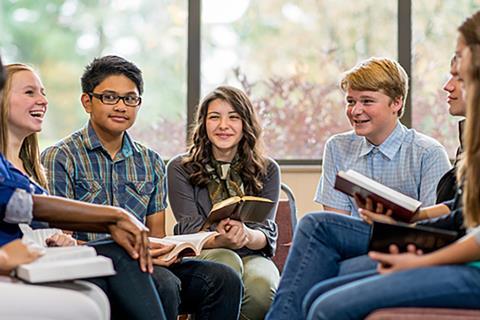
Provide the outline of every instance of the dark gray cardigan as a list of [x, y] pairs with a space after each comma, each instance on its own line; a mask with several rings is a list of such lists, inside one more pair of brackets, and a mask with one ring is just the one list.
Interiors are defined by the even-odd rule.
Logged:
[[[168, 196], [172, 210], [177, 222], [174, 228], [174, 234], [187, 234], [197, 232], [207, 217], [212, 207], [207, 188], [203, 187], [193, 186], [189, 180], [189, 176], [181, 162], [185, 154], [180, 154], [170, 160], [167, 166]], [[235, 251], [241, 256], [256, 254], [260, 254], [267, 257], [272, 257], [275, 251], [278, 234], [277, 224], [274, 221], [278, 203], [280, 188], [280, 170], [278, 165], [273, 159], [269, 159], [267, 174], [264, 181], [264, 187], [260, 194], [253, 195], [271, 199], [276, 204], [271, 211], [265, 224], [251, 223], [245, 223], [248, 227], [261, 231], [265, 234], [267, 241], [266, 247], [257, 251], [249, 249], [245, 247]], [[216, 230], [212, 226], [211, 230]]]

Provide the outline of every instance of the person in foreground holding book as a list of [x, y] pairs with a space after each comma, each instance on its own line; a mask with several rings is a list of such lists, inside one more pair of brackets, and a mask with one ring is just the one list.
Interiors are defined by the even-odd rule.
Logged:
[[[22, 236], [18, 223], [29, 223], [34, 219], [47, 222], [59, 228], [103, 232], [109, 232], [115, 241], [122, 246], [125, 250], [112, 241], [106, 241], [102, 243], [91, 244], [99, 255], [104, 255], [112, 259], [117, 275], [110, 277], [88, 279], [105, 291], [111, 302], [113, 318], [127, 315], [133, 319], [165, 318], [161, 302], [150, 275], [153, 269], [148, 247], [147, 229], [130, 214], [121, 208], [94, 205], [47, 195], [45, 189], [26, 174], [31, 172], [42, 173], [41, 165], [33, 159], [39, 159], [37, 134], [41, 129], [48, 102], [45, 96], [45, 90], [38, 75], [28, 66], [21, 64], [7, 65], [7, 81], [0, 99], [0, 150], [18, 154], [21, 160], [15, 162], [18, 167], [9, 162], [1, 153], [0, 158], [0, 245], [4, 245]], [[140, 267], [135, 259], [140, 261]]]
[[[50, 192], [55, 195], [97, 204], [118, 206], [133, 214], [149, 228], [149, 236], [160, 238], [165, 237], [166, 178], [164, 162], [158, 153], [134, 140], [126, 131], [134, 124], [142, 102], [143, 84], [142, 72], [135, 64], [120, 57], [111, 55], [94, 59], [86, 68], [81, 78], [82, 91], [81, 104], [89, 115], [89, 121], [85, 126], [42, 152], [42, 161], [46, 169]], [[175, 255], [168, 261], [162, 260], [161, 256], [171, 251], [174, 246], [157, 243], [150, 243], [154, 266], [153, 276], [168, 319], [176, 319], [179, 312], [195, 313], [196, 319], [237, 319], [242, 293], [241, 280], [231, 269], [223, 265], [207, 261], [189, 260], [179, 261]], [[106, 234], [76, 233], [77, 238], [84, 241], [105, 238]]]
[[467, 102], [467, 106], [464, 142], [465, 149], [458, 170], [458, 180], [463, 188], [463, 193], [457, 193], [463, 202], [463, 209], [458, 210], [463, 212], [464, 224], [468, 231], [466, 236], [452, 244], [429, 254], [403, 253], [383, 254], [376, 252], [369, 252], [370, 256], [379, 262], [378, 273], [357, 281], [351, 282], [353, 275], [348, 279], [334, 279], [326, 281], [310, 291], [303, 303], [305, 319], [340, 319], [363, 318], [376, 309], [395, 307], [432, 307], [480, 309], [480, 284], [478, 280], [480, 276], [480, 184], [480, 128], [478, 124], [480, 117], [480, 53], [477, 49], [480, 45], [480, 10], [464, 21], [458, 30], [456, 53], [459, 74]]
[[375, 268], [376, 264], [366, 255], [372, 227], [359, 218], [354, 199], [334, 189], [335, 178], [338, 171], [353, 169], [366, 176], [422, 202], [427, 206], [435, 203], [435, 189], [439, 179], [450, 167], [447, 155], [443, 147], [436, 141], [403, 126], [398, 119], [402, 115], [408, 89], [406, 73], [397, 62], [384, 58], [371, 58], [359, 64], [344, 75], [340, 83], [341, 88], [346, 94], [346, 113], [355, 131], [333, 136], [327, 143], [324, 154], [323, 171], [316, 200], [322, 203], [329, 212], [310, 213], [303, 217], [298, 224], [275, 299], [266, 319], [301, 319], [301, 307], [303, 299], [307, 293], [315, 284], [337, 276]]
[[175, 156], [167, 166], [169, 189], [169, 200], [177, 222], [174, 229], [176, 234], [196, 233], [200, 229], [206, 220], [214, 204], [234, 196], [252, 195], [269, 199], [275, 203], [264, 223], [243, 222], [227, 218], [209, 228], [217, 231], [221, 234], [205, 244], [200, 258], [220, 262], [230, 266], [242, 276], [245, 292], [241, 312], [241, 319], [263, 319], [273, 297], [279, 278], [278, 270], [271, 259], [275, 250], [277, 235], [277, 227], [274, 221], [280, 189], [280, 171], [278, 165], [271, 159], [263, 155], [260, 123], [257, 115], [248, 97], [241, 90], [228, 86], [220, 86], [205, 96], [199, 105], [188, 153]]

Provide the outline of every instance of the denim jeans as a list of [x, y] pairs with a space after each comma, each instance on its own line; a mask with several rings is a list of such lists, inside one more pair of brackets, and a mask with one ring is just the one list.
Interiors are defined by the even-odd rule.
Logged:
[[434, 307], [480, 309], [480, 268], [464, 265], [446, 265], [407, 270], [386, 275], [372, 275], [360, 280], [365, 274], [354, 274], [328, 280], [314, 287], [307, 295], [304, 306], [304, 317], [309, 320], [332, 319], [362, 319], [376, 309], [394, 307]]
[[226, 266], [218, 263], [193, 259], [185, 259], [181, 262], [173, 265], [168, 268], [156, 266], [153, 275], [157, 289], [162, 299], [167, 319], [172, 320], [176, 319], [179, 313], [187, 313], [194, 314], [196, 320], [211, 319], [230, 319], [235, 320], [239, 318], [240, 306], [243, 293], [242, 281], [232, 268]]
[[116, 272], [114, 276], [86, 279], [98, 286], [107, 294], [111, 305], [112, 313], [112, 319], [157, 319], [164, 320], [166, 319], [160, 298], [155, 287], [153, 280], [150, 274], [141, 271], [138, 262], [130, 257], [126, 251], [111, 240], [100, 240], [88, 243], [88, 245], [94, 247], [99, 255], [105, 256], [111, 258]]
[[302, 303], [308, 291], [315, 285], [325, 280], [345, 274], [374, 269], [376, 265], [371, 259], [366, 256], [371, 232], [371, 227], [358, 218], [335, 213], [322, 212], [309, 214], [300, 220], [295, 233], [292, 246], [290, 250], [272, 306], [266, 318], [272, 320], [291, 320], [302, 319]]

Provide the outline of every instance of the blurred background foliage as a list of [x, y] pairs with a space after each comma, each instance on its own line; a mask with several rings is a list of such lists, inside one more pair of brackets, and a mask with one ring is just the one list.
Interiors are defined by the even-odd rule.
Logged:
[[[330, 135], [350, 129], [344, 114], [343, 96], [337, 85], [342, 72], [351, 68], [359, 61], [372, 56], [397, 57], [397, 0], [363, 0], [359, 1], [337, 0], [202, 0], [202, 95], [223, 83], [239, 86], [249, 94], [261, 114], [269, 153], [277, 159], [321, 159], [325, 141]], [[24, 62], [33, 65], [41, 74], [50, 102], [45, 128], [41, 136], [43, 146], [49, 145], [82, 126], [88, 118], [80, 105], [80, 79], [84, 66], [95, 57], [107, 54], [117, 54], [135, 62], [144, 71], [145, 83], [144, 100], [137, 123], [131, 130], [132, 134], [167, 158], [185, 150], [186, 130], [186, 72], [188, 0], [1, 0], [0, 5], [0, 50], [5, 62]], [[441, 89], [448, 76], [450, 58], [453, 53], [457, 27], [464, 18], [479, 8], [477, 0], [414, 0], [412, 11], [413, 30], [412, 57], [412, 127], [434, 137], [444, 144], [452, 157], [457, 146], [456, 121], [447, 112], [446, 95]]]

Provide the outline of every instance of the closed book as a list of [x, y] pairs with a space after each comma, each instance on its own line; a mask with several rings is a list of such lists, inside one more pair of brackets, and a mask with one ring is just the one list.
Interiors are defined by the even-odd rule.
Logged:
[[31, 283], [37, 283], [59, 281], [114, 275], [115, 271], [111, 259], [103, 256], [98, 256], [94, 248], [87, 246], [77, 246], [75, 247], [60, 247], [46, 248], [44, 255], [32, 263], [19, 265], [16, 269], [16, 276], [21, 279]]
[[382, 222], [374, 221], [370, 243], [369, 250], [383, 252], [389, 252], [389, 246], [393, 244], [397, 245], [401, 252], [406, 252], [408, 244], [414, 244], [418, 250], [419, 248], [425, 253], [434, 251], [454, 242], [458, 238], [458, 233], [454, 231], [440, 229], [422, 226], [414, 226], [404, 223], [399, 222], [391, 224]]
[[338, 171], [334, 187], [338, 190], [347, 194], [353, 197], [356, 193], [363, 199], [369, 198], [373, 201], [374, 205], [377, 203], [382, 203], [385, 210], [390, 209], [392, 210], [392, 217], [401, 221], [408, 222], [421, 206], [421, 202], [373, 180], [353, 170], [349, 170], [345, 171]]

